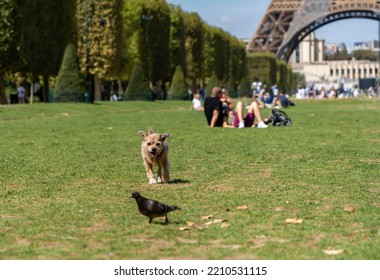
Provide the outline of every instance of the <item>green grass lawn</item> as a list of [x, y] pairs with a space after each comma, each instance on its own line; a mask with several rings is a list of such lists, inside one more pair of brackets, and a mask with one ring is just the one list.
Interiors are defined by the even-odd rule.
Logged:
[[[285, 110], [293, 120], [292, 127], [260, 129], [236, 129], [208, 128], [203, 113], [189, 111], [190, 102], [131, 102], [84, 104], [41, 104], [0, 106], [0, 259], [293, 259], [380, 259], [380, 100], [357, 99], [353, 100], [314, 100], [298, 101], [296, 107]], [[140, 153], [141, 138], [136, 131], [148, 129], [169, 133], [169, 155], [171, 166], [171, 184], [148, 185]], [[128, 197], [132, 191], [138, 191], [145, 196], [183, 209], [169, 214], [170, 223], [165, 226], [160, 218], [148, 225], [148, 219], [138, 213], [136, 202]], [[285, 223], [291, 218], [298, 219], [298, 223]], [[269, 114], [270, 110], [264, 110], [263, 115]]]

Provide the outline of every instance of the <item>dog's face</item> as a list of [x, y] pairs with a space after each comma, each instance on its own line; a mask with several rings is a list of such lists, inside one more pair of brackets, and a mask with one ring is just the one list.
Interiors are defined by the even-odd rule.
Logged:
[[139, 132], [139, 133], [143, 138], [142, 146], [143, 148], [150, 157], [155, 158], [161, 154], [162, 152], [166, 147], [164, 143], [165, 139], [169, 137], [169, 133], [165, 133], [161, 134], [155, 133], [151, 130], [148, 130], [148, 132]]

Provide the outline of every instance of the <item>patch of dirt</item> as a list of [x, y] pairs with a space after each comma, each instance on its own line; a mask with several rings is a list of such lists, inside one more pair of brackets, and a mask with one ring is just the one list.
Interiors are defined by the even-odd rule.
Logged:
[[16, 237], [16, 240], [15, 241], [17, 245], [24, 246], [30, 246], [32, 242], [30, 240], [21, 238], [20, 237]]
[[110, 226], [106, 223], [95, 223], [97, 224], [93, 224], [93, 225], [88, 227], [82, 228], [84, 231], [93, 232], [102, 231], [108, 228]]

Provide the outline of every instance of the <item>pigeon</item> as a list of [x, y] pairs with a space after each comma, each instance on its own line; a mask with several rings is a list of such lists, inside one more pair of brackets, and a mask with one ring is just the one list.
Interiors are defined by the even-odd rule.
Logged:
[[167, 213], [168, 213], [175, 210], [180, 210], [182, 209], [176, 206], [169, 206], [154, 200], [149, 199], [142, 196], [141, 196], [139, 192], [132, 192], [130, 198], [134, 198], [136, 201], [138, 206], [139, 212], [143, 215], [147, 216], [149, 219], [149, 224], [152, 222], [153, 218], [158, 217], [165, 217], [165, 224], [169, 223], [168, 222]]

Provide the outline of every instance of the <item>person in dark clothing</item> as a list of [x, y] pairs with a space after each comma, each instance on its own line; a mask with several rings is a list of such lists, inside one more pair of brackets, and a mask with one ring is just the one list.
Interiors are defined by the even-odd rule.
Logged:
[[212, 90], [212, 92], [210, 97], [206, 97], [204, 103], [204, 112], [209, 126], [212, 127], [226, 127], [233, 128], [234, 126], [228, 124], [228, 115], [226, 111], [226, 109], [223, 105], [221, 100], [220, 99], [222, 92], [220, 88], [215, 86]]
[[278, 97], [278, 99], [282, 108], [288, 108], [286, 107], [290, 106], [288, 98], [283, 94], [284, 93], [280, 91]]

